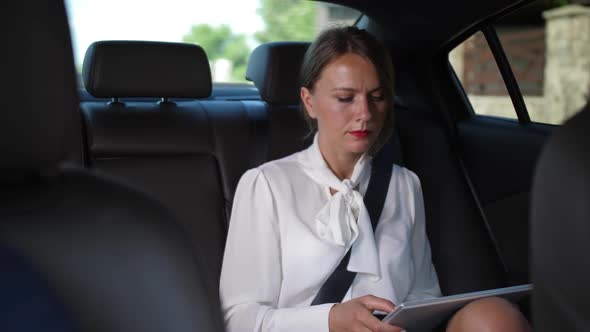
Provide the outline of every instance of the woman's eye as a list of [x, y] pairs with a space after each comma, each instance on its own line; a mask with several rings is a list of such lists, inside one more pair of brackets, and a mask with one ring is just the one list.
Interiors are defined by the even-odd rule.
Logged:
[[383, 101], [384, 99], [384, 95], [380, 94], [376, 95], [371, 95], [371, 99], [374, 101]]
[[353, 98], [354, 97], [336, 97], [339, 102], [347, 103], [352, 102]]

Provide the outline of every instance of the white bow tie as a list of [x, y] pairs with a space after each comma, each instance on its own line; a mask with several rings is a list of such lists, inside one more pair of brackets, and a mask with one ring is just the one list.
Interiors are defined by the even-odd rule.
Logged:
[[363, 196], [356, 190], [354, 190], [355, 185], [351, 180], [345, 179], [336, 186], [329, 185], [338, 191], [329, 199], [327, 204], [320, 210], [316, 216], [316, 230], [318, 235], [324, 240], [339, 246], [344, 247], [353, 243], [357, 239], [359, 232], [357, 222], [361, 206], [364, 208]]
[[355, 190], [361, 181], [367, 178], [370, 170], [370, 157], [364, 155], [357, 163], [350, 179], [339, 180], [329, 168], [321, 154], [316, 135], [313, 145], [309, 148], [313, 162], [313, 167], [308, 168], [308, 174], [318, 182], [337, 191], [320, 210], [315, 217], [316, 234], [323, 240], [334, 245], [348, 248], [352, 246], [348, 270], [372, 274], [377, 279], [381, 278], [377, 251], [374, 234], [371, 223], [370, 217], [364, 203], [363, 197], [359, 191]]

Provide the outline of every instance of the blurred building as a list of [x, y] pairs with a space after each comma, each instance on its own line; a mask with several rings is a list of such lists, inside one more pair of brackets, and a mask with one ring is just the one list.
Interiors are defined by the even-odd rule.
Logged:
[[[556, 6], [554, 2], [547, 0], [534, 3], [502, 19], [494, 25], [523, 96], [532, 121], [559, 124], [579, 110], [584, 104], [590, 93], [590, 7], [579, 4], [571, 4]], [[468, 39], [451, 52], [450, 60], [469, 98], [476, 113], [511, 117], [515, 115], [506, 87], [483, 33], [477, 33]]]

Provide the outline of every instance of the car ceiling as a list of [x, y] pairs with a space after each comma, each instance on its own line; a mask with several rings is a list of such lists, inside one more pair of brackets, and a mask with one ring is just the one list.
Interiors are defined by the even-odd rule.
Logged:
[[354, 8], [364, 13], [372, 20], [388, 32], [385, 38], [390, 45], [395, 48], [398, 55], [402, 54], [406, 56], [425, 55], [430, 55], [437, 52], [444, 46], [455, 40], [459, 40], [469, 30], [480, 23], [533, 2], [533, 0], [477, 0], [417, 1], [350, 0], [349, 0], [330, 0], [329, 2]]

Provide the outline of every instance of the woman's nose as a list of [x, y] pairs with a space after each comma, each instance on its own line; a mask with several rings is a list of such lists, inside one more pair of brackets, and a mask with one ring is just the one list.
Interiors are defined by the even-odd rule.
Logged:
[[360, 98], [358, 102], [357, 109], [357, 119], [365, 122], [370, 120], [372, 116], [371, 113], [370, 106], [368, 102], [367, 98]]

